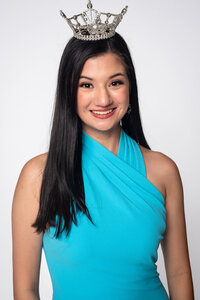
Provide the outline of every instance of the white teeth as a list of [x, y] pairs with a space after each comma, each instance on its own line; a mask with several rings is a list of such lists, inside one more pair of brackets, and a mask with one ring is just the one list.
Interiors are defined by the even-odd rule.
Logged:
[[102, 112], [104, 111], [92, 111], [93, 113], [98, 114], [103, 114], [101, 115], [107, 114], [113, 111], [113, 109], [110, 110]]

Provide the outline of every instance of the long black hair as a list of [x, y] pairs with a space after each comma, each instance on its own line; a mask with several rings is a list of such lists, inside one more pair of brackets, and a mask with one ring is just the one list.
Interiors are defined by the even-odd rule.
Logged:
[[76, 112], [76, 98], [79, 79], [85, 62], [89, 58], [111, 52], [118, 55], [121, 58], [128, 76], [130, 89], [130, 102], [132, 109], [130, 114], [125, 114], [122, 120], [122, 127], [125, 132], [139, 144], [150, 149], [144, 136], [141, 122], [138, 99], [138, 92], [135, 72], [128, 46], [122, 37], [117, 33], [111, 38], [98, 41], [87, 41], [79, 40], [74, 37], [70, 39], [65, 48], [61, 58], [58, 75], [54, 113], [50, 139], [49, 149], [43, 175], [42, 183], [40, 193], [40, 206], [36, 220], [32, 225], [38, 233], [45, 232], [48, 226], [56, 226], [55, 234], [56, 238], [65, 230], [68, 237], [73, 221], [77, 226], [77, 213], [82, 212], [87, 215], [90, 221], [95, 225], [85, 204], [84, 184], [83, 182], [81, 158], [82, 150], [82, 126], [81, 121]]

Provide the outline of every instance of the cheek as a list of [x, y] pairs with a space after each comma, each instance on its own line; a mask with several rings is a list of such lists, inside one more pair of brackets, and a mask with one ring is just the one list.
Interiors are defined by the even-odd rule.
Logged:
[[129, 90], [130, 89], [126, 88], [122, 90], [121, 90], [117, 97], [119, 102], [122, 104], [128, 105], [126, 104], [129, 103]]
[[89, 98], [87, 94], [86, 93], [78, 92], [77, 93], [77, 113], [80, 114], [81, 114], [82, 111], [88, 107], [90, 100], [89, 102]]

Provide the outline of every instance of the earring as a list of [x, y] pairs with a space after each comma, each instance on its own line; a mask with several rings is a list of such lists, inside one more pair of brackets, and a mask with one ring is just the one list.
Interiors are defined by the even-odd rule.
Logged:
[[130, 102], [128, 108], [128, 109], [126, 113], [129, 114], [130, 114], [131, 110], [132, 110]]
[[120, 118], [120, 125], [122, 128], [122, 120]]

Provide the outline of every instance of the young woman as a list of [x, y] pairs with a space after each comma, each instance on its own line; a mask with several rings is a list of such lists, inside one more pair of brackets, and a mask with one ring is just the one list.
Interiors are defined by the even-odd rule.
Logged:
[[[63, 299], [146, 300], [194, 300], [192, 279], [187, 242], [185, 222], [182, 184], [178, 169], [174, 161], [162, 153], [151, 150], [146, 141], [142, 128], [139, 109], [136, 79], [133, 65], [127, 45], [121, 36], [116, 33], [112, 38], [96, 41], [84, 41], [73, 37], [67, 44], [62, 56], [59, 70], [54, 117], [50, 141], [49, 151], [31, 159], [24, 165], [18, 180], [14, 196], [12, 211], [14, 296], [16, 300], [39, 299], [39, 274], [42, 248], [44, 249], [53, 285], [53, 300]], [[163, 252], [169, 291], [169, 297], [160, 280], [156, 265], [158, 247], [161, 242]]]

